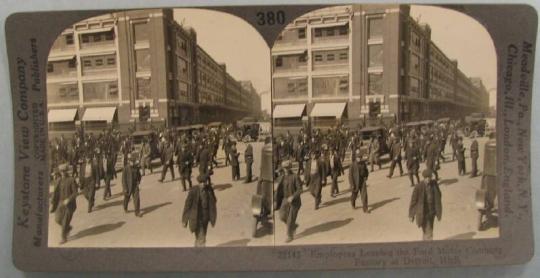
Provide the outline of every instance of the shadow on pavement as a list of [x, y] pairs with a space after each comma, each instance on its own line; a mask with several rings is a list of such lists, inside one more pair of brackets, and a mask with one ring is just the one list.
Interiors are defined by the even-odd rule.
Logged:
[[476, 232], [466, 232], [461, 234], [455, 235], [445, 239], [446, 240], [460, 240], [469, 239], [473, 239], [474, 235], [476, 235]]
[[400, 199], [399, 197], [396, 197], [392, 198], [384, 200], [374, 203], [370, 205], [367, 206], [371, 209], [369, 209], [369, 212], [371, 212], [387, 204]]
[[121, 205], [123, 204], [123, 200], [117, 200], [119, 201], [106, 202], [96, 206], [95, 207], [93, 210], [94, 211], [96, 211], [111, 207]]
[[345, 202], [350, 201], [350, 197], [348, 195], [347, 197], [343, 197], [338, 199], [333, 199], [323, 203], [322, 204], [321, 208], [330, 206]]
[[232, 187], [232, 184], [228, 183], [229, 184], [222, 184], [214, 185], [212, 186], [214, 190], [221, 191], [223, 191], [227, 189]]
[[348, 219], [332, 221], [321, 224], [308, 228], [295, 236], [295, 240], [296, 239], [309, 236], [314, 234], [326, 232], [335, 229], [337, 229], [346, 225], [352, 222], [353, 218], [346, 218]]
[[237, 240], [234, 240], [230, 241], [220, 244], [219, 244], [215, 246], [222, 247], [241, 246], [247, 246], [247, 243], [251, 240], [249, 239], [241, 239]]
[[145, 215], [154, 211], [160, 208], [165, 206], [170, 205], [173, 203], [171, 202], [163, 202], [165, 203], [157, 204], [152, 206], [146, 207], [141, 209], [141, 215]]
[[92, 227], [81, 231], [74, 235], [69, 238], [70, 241], [78, 239], [89, 236], [97, 235], [112, 231], [117, 229], [121, 227], [125, 224], [125, 221], [121, 221], [113, 224], [105, 224]]
[[266, 235], [270, 235], [273, 234], [273, 223], [266, 221], [261, 223], [261, 226], [258, 226], [258, 228], [255, 234], [255, 237], [262, 237]]
[[457, 178], [454, 178], [450, 179], [445, 179], [440, 181], [439, 184], [442, 185], [443, 185], [447, 186], [455, 183], [459, 180]]

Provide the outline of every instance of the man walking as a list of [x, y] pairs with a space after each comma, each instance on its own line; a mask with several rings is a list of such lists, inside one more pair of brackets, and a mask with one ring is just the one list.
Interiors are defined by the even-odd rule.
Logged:
[[386, 177], [391, 178], [392, 178], [393, 174], [396, 164], [399, 166], [400, 174], [401, 177], [403, 174], [403, 170], [401, 160], [402, 162], [401, 150], [402, 152], [402, 145], [399, 138], [395, 138], [392, 144], [391, 149], [391, 159], [392, 159], [388, 176]]
[[458, 163], [458, 174], [461, 176], [466, 174], [465, 156], [465, 152], [466, 148], [463, 145], [463, 138], [459, 136], [456, 149], [456, 155]]
[[409, 209], [409, 217], [412, 223], [416, 219], [417, 226], [422, 228], [423, 234], [423, 240], [433, 240], [433, 232], [435, 216], [440, 222], [442, 215], [441, 193], [436, 180], [432, 180], [431, 176], [432, 174], [429, 168], [421, 172], [424, 180], [416, 185], [413, 191]]
[[129, 154], [127, 159], [129, 161], [127, 165], [125, 165], [122, 175], [122, 184], [124, 197], [123, 204], [124, 212], [128, 213], [127, 212], [129, 202], [132, 197], [133, 200], [135, 215], [138, 217], [143, 217], [140, 213], [139, 185], [141, 181], [142, 177], [140, 172], [140, 168], [136, 159]]
[[162, 158], [163, 156], [163, 166], [161, 176], [161, 180], [160, 178], [159, 182], [163, 182], [166, 176], [167, 170], [170, 170], [173, 181], [175, 179], [174, 166], [174, 148], [173, 144], [169, 141], [167, 141], [164, 148]]
[[275, 194], [275, 210], [279, 210], [280, 220], [287, 224], [287, 238], [286, 242], [291, 242], [294, 238], [295, 233], [297, 226], [296, 221], [301, 204], [301, 197], [302, 189], [301, 182], [297, 174], [292, 171], [292, 166], [291, 162], [287, 160], [282, 163], [281, 165], [285, 172], [278, 185]]
[[473, 140], [471, 144], [470, 150], [471, 164], [471, 173], [470, 177], [476, 177], [478, 173], [477, 165], [477, 161], [479, 157], [479, 149], [478, 142], [473, 134]]
[[367, 166], [359, 150], [358, 149], [354, 160], [351, 164], [349, 171], [349, 181], [351, 188], [352, 192], [351, 199], [351, 204], [354, 210], [356, 207], [356, 200], [360, 191], [363, 210], [365, 213], [369, 213], [368, 206], [368, 198], [366, 181], [368, 177], [369, 173]]
[[184, 227], [189, 226], [190, 231], [195, 234], [195, 247], [204, 247], [206, 243], [207, 228], [209, 223], [213, 226], [215, 225], [217, 218], [217, 209], [216, 205], [217, 199], [207, 177], [203, 175], [199, 175], [197, 178], [198, 185], [191, 188], [186, 199], [181, 221]]
[[252, 165], [254, 161], [253, 158], [253, 149], [252, 145], [248, 143], [244, 154], [244, 160], [246, 164], [246, 176], [245, 183], [250, 183], [252, 180]]
[[54, 191], [51, 202], [51, 213], [55, 213], [55, 222], [61, 226], [61, 240], [60, 244], [66, 243], [69, 233], [72, 229], [71, 223], [72, 217], [76, 209], [76, 198], [78, 194], [78, 189], [74, 178], [69, 175], [68, 166], [64, 164], [59, 166], [59, 170], [61, 174], [54, 187]]

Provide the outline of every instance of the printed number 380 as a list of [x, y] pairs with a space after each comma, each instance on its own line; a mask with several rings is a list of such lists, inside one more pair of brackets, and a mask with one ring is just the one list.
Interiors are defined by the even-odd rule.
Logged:
[[257, 24], [260, 25], [267, 25], [284, 24], [285, 22], [285, 15], [284, 11], [280, 10], [276, 11], [258, 12], [256, 15], [258, 19]]

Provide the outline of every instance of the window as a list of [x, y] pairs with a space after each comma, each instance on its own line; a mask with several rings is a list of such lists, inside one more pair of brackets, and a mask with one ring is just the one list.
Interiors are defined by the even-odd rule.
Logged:
[[75, 102], [76, 104], [79, 100], [78, 87], [76, 83], [69, 84], [55, 83], [48, 83], [47, 86], [47, 101], [50, 103], [62, 103], [62, 104]]
[[339, 82], [339, 88], [340, 94], [348, 94], [349, 88], [349, 83], [348, 78], [342, 78]]
[[328, 28], [326, 31], [326, 35], [329, 36], [334, 36], [335, 34], [335, 30], [332, 28]]
[[73, 34], [67, 34], [65, 37], [66, 44], [68, 45], [72, 45], [74, 43]]
[[289, 98], [307, 98], [308, 94], [307, 93], [307, 78], [304, 77], [300, 78], [274, 78], [274, 89], [273, 96], [280, 99]]
[[116, 63], [116, 59], [113, 57], [109, 58], [107, 58], [107, 65], [115, 65]]
[[83, 62], [83, 66], [86, 67], [91, 67], [92, 65], [92, 61], [90, 59], [84, 58]]
[[343, 52], [339, 54], [339, 59], [342, 60], [348, 60], [348, 52]]
[[383, 65], [383, 49], [382, 45], [378, 44], [376, 45], [369, 45], [368, 48], [368, 53], [369, 59], [368, 61], [369, 67], [382, 67]]
[[349, 90], [348, 81], [348, 76], [344, 76], [340, 77], [321, 77], [313, 78], [313, 97], [325, 97], [344, 96], [348, 95]]
[[383, 35], [383, 21], [382, 17], [378, 17], [376, 18], [369, 18], [368, 21], [368, 38], [371, 39], [382, 39]]
[[305, 54], [301, 54], [303, 55], [298, 56], [298, 62], [301, 63], [305, 63], [307, 60], [307, 55]]
[[52, 63], [48, 63], [47, 66], [47, 72], [50, 73], [54, 72], [54, 65]]
[[315, 37], [322, 37], [322, 30], [320, 29], [315, 29], [314, 33], [315, 35]]
[[375, 74], [372, 73], [368, 74], [368, 95], [382, 94], [382, 84], [383, 86], [382, 74]]
[[346, 25], [347, 26], [343, 26], [339, 27], [339, 35], [347, 35], [348, 33], [348, 26]]
[[89, 43], [90, 39], [89, 41], [89, 35], [87, 34], [83, 34], [81, 37], [82, 42], [85, 43]]
[[105, 35], [105, 40], [114, 40], [114, 32], [110, 31], [111, 32], [106, 32]]
[[294, 93], [295, 89], [295, 87], [296, 87], [294, 82], [291, 82], [287, 84], [288, 92], [290, 93]]
[[327, 61], [334, 61], [334, 54], [327, 54]]
[[86, 102], [95, 102], [114, 101], [118, 101], [118, 87], [116, 81], [109, 82], [99, 82], [83, 83], [83, 100]]
[[314, 56], [314, 60], [317, 61], [323, 61], [322, 55], [321, 54], [317, 54]]
[[95, 59], [95, 66], [102, 66], [103, 64], [103, 59]]
[[68, 67], [71, 68], [75, 68], [76, 66], [76, 60], [74, 57], [72, 60], [71, 58], [68, 62]]
[[150, 69], [150, 56], [149, 49], [140, 49], [135, 51], [136, 53], [136, 69], [138, 72], [143, 71], [149, 71]]
[[150, 78], [137, 78], [136, 82], [137, 90], [137, 99], [150, 99], [151, 97], [151, 82]]
[[93, 40], [94, 42], [98, 42], [101, 41], [101, 34], [94, 34], [93, 36]]
[[149, 31], [148, 24], [145, 22], [140, 22], [142, 23], [137, 23], [133, 24], [134, 35], [135, 37], [135, 42], [148, 41], [149, 39]]
[[281, 67], [283, 65], [283, 61], [282, 57], [277, 57], [275, 61], [275, 66], [277, 67]]
[[300, 29], [298, 29], [298, 39], [305, 39], [306, 37], [306, 29], [302, 28]]

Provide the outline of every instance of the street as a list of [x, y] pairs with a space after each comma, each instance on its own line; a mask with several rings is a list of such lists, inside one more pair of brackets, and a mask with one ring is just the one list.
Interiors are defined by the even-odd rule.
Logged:
[[[404, 175], [399, 178], [399, 169], [395, 169], [393, 178], [388, 180], [389, 163], [383, 164], [383, 169], [371, 172], [368, 179], [368, 203], [370, 214], [362, 212], [360, 196], [358, 197], [356, 210], [351, 208], [348, 177], [349, 171], [345, 169], [345, 175], [339, 177], [340, 194], [334, 198], [330, 197], [331, 179], [328, 177], [328, 185], [323, 187], [321, 207], [314, 211], [314, 199], [307, 190], [302, 195], [302, 203], [297, 220], [298, 226], [294, 240], [286, 244], [286, 224], [276, 219], [275, 240], [276, 245], [330, 244], [347, 243], [365, 243], [411, 241], [422, 240], [422, 231], [415, 223], [411, 223], [408, 217], [409, 204], [413, 189], [406, 174], [406, 162], [403, 160]], [[434, 226], [434, 240], [451, 239], [466, 239], [499, 237], [499, 227], [491, 227], [481, 232], [477, 231], [478, 212], [475, 206], [475, 191], [480, 187], [481, 175], [470, 179], [469, 174], [462, 176], [457, 175], [457, 161], [451, 162], [451, 147], [447, 144], [445, 152], [446, 161], [441, 163], [439, 174], [441, 179], [439, 182], [442, 195], [442, 218], [440, 222], [436, 220]], [[480, 156], [478, 163], [480, 174], [483, 168], [483, 159], [484, 147], [487, 137], [477, 138], [480, 148]], [[464, 138], [464, 145], [466, 149], [466, 171], [470, 172], [471, 162], [469, 156], [469, 150], [471, 139]], [[345, 165], [350, 164], [350, 155], [345, 161]], [[425, 163], [421, 163], [420, 173], [425, 167]]]
[[[60, 227], [54, 220], [54, 214], [49, 214], [49, 247], [190, 247], [194, 245], [195, 236], [181, 224], [182, 213], [187, 192], [183, 192], [179, 177], [178, 170], [175, 165], [176, 181], [172, 181], [168, 172], [164, 183], [157, 182], [161, 175], [161, 166], [154, 169], [154, 173], [143, 177], [140, 187], [140, 195], [142, 218], [136, 217], [133, 212], [133, 204], [130, 200], [127, 215], [122, 208], [123, 200], [120, 172], [118, 178], [112, 182], [112, 198], [107, 201], [103, 201], [103, 182], [101, 187], [96, 193], [96, 201], [94, 209], [91, 213], [87, 213], [87, 202], [83, 195], [79, 195], [77, 199], [77, 209], [74, 214], [71, 224], [73, 228], [66, 244], [60, 245]], [[206, 246], [257, 246], [273, 244], [272, 227], [265, 227], [260, 229], [257, 238], [252, 238], [251, 233], [253, 217], [251, 213], [251, 197], [256, 191], [257, 180], [245, 185], [243, 180], [232, 182], [230, 166], [224, 167], [224, 153], [220, 148], [218, 155], [219, 168], [214, 168], [214, 174], [212, 180], [217, 200], [217, 222], [214, 228], [209, 225]], [[253, 173], [255, 178], [259, 175], [260, 163], [260, 156], [263, 142], [252, 143], [254, 151]], [[240, 168], [242, 180], [246, 173], [243, 161], [244, 143], [239, 143], [237, 147], [240, 154]], [[193, 168], [192, 180], [195, 184], [198, 173], [198, 167]]]

